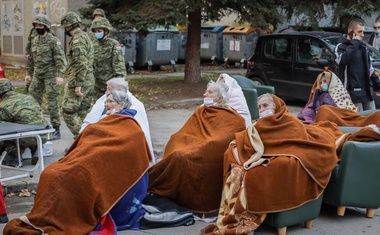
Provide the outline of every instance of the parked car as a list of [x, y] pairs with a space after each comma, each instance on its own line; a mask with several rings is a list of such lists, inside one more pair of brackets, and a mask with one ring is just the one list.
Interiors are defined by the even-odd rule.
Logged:
[[[317, 63], [319, 59], [324, 59], [328, 61], [329, 67], [333, 72], [337, 71], [337, 65], [335, 61], [334, 48], [338, 43], [339, 38], [342, 37], [340, 33], [320, 31], [305, 31], [301, 32], [290, 32], [267, 35], [260, 36], [257, 42], [256, 49], [252, 57], [248, 61], [246, 76], [247, 77], [262, 84], [274, 86], [276, 95], [286, 99], [294, 99], [304, 101], [308, 100], [311, 88], [317, 77], [323, 70], [324, 65]], [[380, 52], [368, 44], [372, 65], [380, 71]], [[380, 107], [380, 98], [376, 98], [375, 100], [378, 107]]]

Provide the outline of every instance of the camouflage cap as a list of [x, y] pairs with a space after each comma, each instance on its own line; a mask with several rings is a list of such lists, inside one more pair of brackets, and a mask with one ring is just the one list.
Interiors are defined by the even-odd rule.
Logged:
[[32, 22], [33, 26], [36, 24], [41, 24], [45, 26], [50, 29], [51, 27], [51, 22], [47, 16], [43, 14], [37, 14], [39, 15], [35, 16]]
[[12, 84], [11, 83], [8, 79], [0, 79], [0, 95], [2, 95], [7, 92], [12, 90], [13, 88]]
[[65, 28], [77, 23], [81, 24], [81, 20], [79, 16], [74, 12], [68, 12], [67, 14], [62, 17], [61, 21], [61, 25]]
[[106, 17], [105, 13], [103, 9], [98, 8], [94, 10], [92, 16], [95, 17], [95, 15], [101, 15], [102, 17]]
[[113, 28], [108, 19], [104, 17], [99, 17], [95, 19], [92, 22], [91, 30], [97, 28], [101, 28], [109, 30], [107, 31], [112, 31]]

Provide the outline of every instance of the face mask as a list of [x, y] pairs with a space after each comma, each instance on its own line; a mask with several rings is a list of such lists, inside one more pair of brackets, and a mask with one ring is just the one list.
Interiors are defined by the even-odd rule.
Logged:
[[204, 98], [204, 105], [208, 107], [211, 106], [215, 105], [217, 103], [215, 102], [214, 102], [213, 98]]
[[36, 32], [40, 35], [42, 35], [46, 32], [45, 28], [36, 28]]
[[111, 111], [111, 115], [116, 113], [117, 111], [118, 110], [114, 109]]
[[269, 117], [267, 116], [272, 116], [274, 113], [273, 109], [268, 109], [264, 111], [259, 114], [260, 118]]
[[379, 34], [380, 33], [380, 29], [376, 29], [375, 32], [377, 34]]
[[95, 32], [95, 37], [99, 40], [101, 40], [104, 36], [104, 32], [97, 32], [96, 34]]
[[321, 85], [321, 88], [323, 92], [327, 92], [328, 90], [328, 85], [325, 83]]

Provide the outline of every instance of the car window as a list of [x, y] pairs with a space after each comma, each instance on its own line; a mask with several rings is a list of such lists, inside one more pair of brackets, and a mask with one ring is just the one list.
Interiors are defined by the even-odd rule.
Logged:
[[322, 58], [332, 62], [334, 61], [334, 57], [333, 53], [320, 42], [314, 39], [308, 38], [298, 38], [297, 43], [297, 61], [300, 62], [304, 63], [317, 64], [317, 60]]
[[266, 40], [264, 48], [264, 56], [268, 58], [274, 59], [291, 60], [291, 39], [289, 38], [278, 38], [274, 39], [270, 39]]
[[372, 61], [380, 61], [380, 51], [379, 51], [375, 48], [372, 46], [368, 44], [367, 45], [370, 57]]

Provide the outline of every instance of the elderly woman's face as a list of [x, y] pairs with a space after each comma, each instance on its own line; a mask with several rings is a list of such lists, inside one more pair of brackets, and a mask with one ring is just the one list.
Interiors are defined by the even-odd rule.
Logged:
[[119, 104], [116, 100], [115, 101], [112, 94], [111, 94], [109, 95], [108, 95], [104, 104], [106, 109], [107, 109], [106, 114], [109, 115], [113, 113], [122, 109], [123, 109], [123, 104]]
[[215, 100], [213, 101], [218, 103], [221, 102], [222, 98], [220, 96], [218, 99], [218, 92], [217, 87], [213, 86], [208, 86], [210, 87], [207, 87], [205, 94], [204, 92], [204, 97], [207, 98], [213, 98], [211, 99]]
[[274, 102], [273, 102], [267, 97], [262, 97], [258, 102], [258, 106], [259, 114], [266, 110], [271, 109], [273, 109], [273, 112], [275, 112], [275, 107]]

